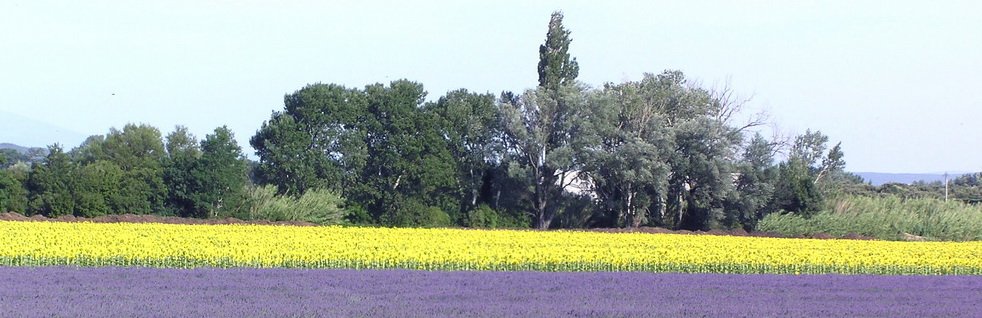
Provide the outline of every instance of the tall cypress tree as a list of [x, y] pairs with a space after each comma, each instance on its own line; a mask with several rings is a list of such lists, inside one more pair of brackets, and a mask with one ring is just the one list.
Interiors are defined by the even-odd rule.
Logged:
[[545, 42], [540, 47], [540, 60], [538, 68], [540, 86], [536, 89], [528, 90], [517, 99], [507, 98], [500, 107], [506, 142], [510, 146], [511, 160], [524, 172], [529, 191], [534, 224], [537, 228], [548, 229], [555, 218], [565, 212], [561, 202], [564, 188], [575, 178], [575, 173], [582, 166], [573, 156], [585, 116], [587, 105], [583, 89], [574, 84], [578, 73], [578, 64], [569, 54], [570, 32], [562, 26], [562, 12], [554, 12], [551, 17]]
[[562, 23], [563, 15], [561, 11], [557, 11], [552, 13], [545, 43], [540, 45], [538, 71], [539, 86], [553, 91], [557, 91], [559, 86], [573, 83], [577, 77], [579, 68], [576, 59], [571, 57], [568, 51], [571, 40], [569, 30], [565, 29]]

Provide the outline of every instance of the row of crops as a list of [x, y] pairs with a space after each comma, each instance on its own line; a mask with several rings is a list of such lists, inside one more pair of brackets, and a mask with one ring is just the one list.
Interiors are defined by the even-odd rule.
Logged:
[[0, 267], [0, 314], [19, 317], [313, 317], [814, 317], [980, 317], [982, 276], [804, 275], [748, 275], [621, 272], [543, 272], [259, 269], [245, 268], [227, 269], [199, 268], [186, 270], [137, 267]]
[[207, 267], [388, 269], [566, 271], [628, 271], [706, 273], [845, 274], [982, 274], [982, 242], [905, 242], [795, 239], [669, 234], [609, 233], [574, 231], [538, 231], [267, 226], [263, 225], [177, 225], [171, 224], [20, 222], [0, 221], [0, 266], [133, 266], [183, 268]]

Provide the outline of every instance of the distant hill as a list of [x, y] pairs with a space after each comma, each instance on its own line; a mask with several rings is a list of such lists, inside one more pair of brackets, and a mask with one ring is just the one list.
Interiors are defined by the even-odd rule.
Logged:
[[48, 155], [48, 149], [39, 147], [26, 147], [11, 143], [0, 142], [0, 152], [4, 152], [3, 156], [6, 157], [7, 161], [5, 165], [0, 167], [5, 167], [15, 163], [15, 162], [22, 161], [28, 163], [38, 160]]
[[[924, 174], [908, 173], [888, 173], [866, 172], [855, 172], [853, 173], [860, 176], [865, 180], [875, 186], [879, 186], [888, 183], [900, 183], [909, 184], [918, 181], [934, 182], [935, 181], [943, 182], [946, 179], [943, 173]], [[961, 172], [953, 172], [948, 174], [949, 181], [962, 174]]]
[[7, 143], [0, 143], [0, 150], [5, 149], [11, 149], [23, 154], [27, 154], [30, 149], [29, 147], [20, 146], [15, 144]]
[[11, 143], [0, 142], [0, 154], [3, 158], [4, 163], [0, 167], [1, 168], [5, 168], [17, 163], [18, 162], [23, 162], [29, 165], [34, 162], [48, 155], [48, 148], [32, 147], [26, 147]]
[[25, 145], [29, 147], [45, 147], [54, 143], [58, 143], [67, 150], [75, 147], [81, 144], [85, 139], [87, 135], [42, 121], [5, 111], [0, 111], [0, 131], [0, 142], [8, 143], [18, 145]]

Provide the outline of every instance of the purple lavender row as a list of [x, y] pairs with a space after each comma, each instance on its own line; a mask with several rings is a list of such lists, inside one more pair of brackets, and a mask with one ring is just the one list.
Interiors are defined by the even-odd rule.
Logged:
[[0, 317], [415, 317], [729, 317], [982, 317], [982, 276], [847, 276], [825, 275], [802, 276], [695, 274], [660, 274], [631, 272], [569, 273], [528, 272], [436, 272], [396, 270], [192, 269], [30, 267], [0, 267]]

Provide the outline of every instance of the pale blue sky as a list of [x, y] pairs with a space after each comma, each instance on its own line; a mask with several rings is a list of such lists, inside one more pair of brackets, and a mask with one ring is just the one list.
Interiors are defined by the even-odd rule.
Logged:
[[[74, 148], [84, 137], [132, 122], [152, 124], [168, 134], [176, 124], [186, 125], [200, 138], [219, 125], [229, 125], [247, 154], [253, 152], [247, 141], [272, 111], [282, 109], [282, 97], [313, 81], [357, 86], [403, 78], [422, 82], [433, 99], [452, 89], [463, 88], [481, 92], [519, 91], [536, 85], [537, 48], [544, 38], [550, 11], [563, 10], [574, 41], [570, 49], [581, 65], [580, 80], [590, 85], [639, 79], [643, 73], [675, 68], [708, 85], [727, 82], [742, 96], [753, 96], [747, 112], [765, 110], [781, 132], [799, 133], [808, 128], [822, 130], [834, 141], [842, 140], [849, 171], [906, 172], [982, 171], [982, 6], [975, 1], [338, 1], [5, 1], [0, 2], [0, 125], [0, 141], [39, 147], [56, 141]], [[39, 123], [62, 129], [57, 132], [25, 131]]]

